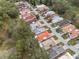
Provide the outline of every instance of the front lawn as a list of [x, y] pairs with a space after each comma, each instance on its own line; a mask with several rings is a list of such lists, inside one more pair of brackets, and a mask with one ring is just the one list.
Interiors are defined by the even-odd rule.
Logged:
[[50, 33], [52, 32], [50, 29], [46, 30]]
[[78, 37], [74, 39], [72, 39], [69, 41], [68, 42], [69, 45], [77, 45], [75, 44], [79, 43], [79, 37]]
[[63, 46], [64, 46], [64, 43], [61, 42], [56, 45], [60, 46], [58, 45]]
[[72, 39], [74, 40], [69, 40], [68, 43], [68, 45], [76, 45], [77, 44], [77, 40], [76, 40]]
[[44, 24], [44, 22], [42, 21], [39, 22], [42, 24]]
[[70, 49], [65, 50], [70, 53], [72, 55], [74, 55], [76, 53]]
[[62, 31], [59, 27], [58, 29], [57, 27], [56, 32], [61, 33], [62, 33]]
[[58, 37], [54, 35], [53, 38], [55, 38], [55, 40], [58, 40]]
[[65, 39], [69, 38], [68, 37], [68, 33], [64, 34], [61, 36]]
[[50, 29], [46, 26], [42, 26], [46, 29]]
[[47, 19], [47, 23], [51, 23], [51, 20], [49, 19]]
[[52, 26], [51, 24], [52, 28], [56, 27], [56, 24], [52, 24]]

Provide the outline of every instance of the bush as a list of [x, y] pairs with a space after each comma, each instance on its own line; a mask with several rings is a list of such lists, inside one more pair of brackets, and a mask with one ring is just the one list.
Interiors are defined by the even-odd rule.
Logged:
[[61, 36], [64, 37], [62, 38], [67, 39], [68, 38], [68, 34], [67, 33]]
[[77, 43], [76, 40], [71, 40], [67, 42], [69, 43], [67, 44], [71, 45], [75, 45]]

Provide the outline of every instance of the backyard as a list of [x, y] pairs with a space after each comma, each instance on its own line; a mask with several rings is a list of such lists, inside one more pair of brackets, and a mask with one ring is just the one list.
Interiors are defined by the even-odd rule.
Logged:
[[75, 44], [79, 43], [79, 37], [77, 37], [77, 38], [69, 40], [68, 43], [70, 45], [77, 45]]
[[74, 55], [76, 53], [70, 49], [65, 50], [70, 53], [72, 55]]

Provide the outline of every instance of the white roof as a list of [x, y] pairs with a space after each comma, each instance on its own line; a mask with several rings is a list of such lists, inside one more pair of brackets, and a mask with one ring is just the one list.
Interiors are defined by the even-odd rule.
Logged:
[[59, 16], [54, 16], [52, 19], [52, 23], [56, 23], [62, 20], [63, 20], [63, 18]]
[[37, 23], [33, 22], [32, 23], [31, 25], [30, 23], [31, 30], [36, 34], [38, 34], [45, 31], [45, 29], [40, 27]]
[[40, 11], [45, 10], [43, 9], [48, 10], [49, 9], [46, 5], [42, 4], [43, 5], [39, 5], [35, 6], [38, 7], [36, 9]]
[[43, 47], [43, 44], [39, 42], [39, 46], [42, 47]]
[[35, 34], [41, 34], [39, 33], [46, 31], [44, 29], [39, 27], [40, 28], [36, 28], [34, 31]]
[[56, 13], [53, 11], [49, 11], [45, 14], [45, 16], [50, 15], [52, 15]]
[[36, 29], [37, 24], [34, 22], [31, 24], [30, 25], [30, 26], [32, 30]]
[[42, 5], [38, 5], [35, 7], [40, 8], [45, 7], [47, 6], [43, 4]]

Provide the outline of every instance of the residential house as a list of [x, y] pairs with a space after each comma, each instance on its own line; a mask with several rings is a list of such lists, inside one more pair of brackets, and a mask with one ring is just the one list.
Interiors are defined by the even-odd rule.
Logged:
[[60, 46], [56, 45], [54, 46], [50, 49], [48, 50], [49, 58], [50, 59], [56, 59], [57, 57], [65, 52], [64, 48], [63, 48]]
[[52, 17], [53, 17], [57, 14], [53, 11], [49, 11], [44, 15], [45, 17], [45, 19], [52, 19]]
[[75, 59], [79, 59], [79, 55], [75, 57]]
[[66, 24], [70, 24], [73, 23], [69, 20], [65, 19], [60, 22], [58, 23], [60, 24], [58, 24], [60, 28], [64, 27]]
[[26, 22], [31, 23], [34, 21], [36, 21], [36, 16], [35, 16], [30, 12], [26, 12], [28, 13], [22, 14], [22, 17]]
[[46, 51], [47, 50], [54, 46], [55, 45], [56, 45], [55, 39], [52, 37], [49, 38], [39, 43], [41, 46], [42, 44], [42, 49], [43, 47]]
[[79, 29], [77, 29], [74, 25], [70, 24], [67, 24], [63, 25], [61, 29], [62, 29], [62, 31], [69, 34], [69, 38], [72, 39], [74, 39], [79, 36]]
[[21, 9], [25, 8], [26, 9], [30, 7], [25, 3], [26, 2], [21, 1], [16, 3], [15, 4], [19, 10], [20, 12], [21, 10]]
[[24, 2], [22, 2], [22, 1], [18, 3], [17, 6], [19, 10], [21, 15], [20, 14], [20, 18], [21, 18], [25, 21], [29, 23], [34, 22], [32, 21], [36, 21], [36, 16], [33, 15], [30, 10], [28, 5]]
[[65, 53], [64, 54], [59, 56], [57, 59], [75, 59], [67, 52]]
[[42, 13], [47, 12], [49, 9], [46, 5], [42, 4], [43, 5], [38, 5], [36, 6], [36, 10]]
[[35, 34], [36, 35], [37, 35], [47, 30], [43, 27], [41, 27], [43, 26], [39, 24], [37, 20], [36, 22], [32, 22], [30, 25], [31, 29]]
[[36, 16], [32, 14], [30, 10], [28, 9], [23, 9], [20, 11], [21, 17], [22, 18], [27, 22], [31, 22], [30, 23], [34, 21], [36, 21]]
[[20, 10], [20, 14], [23, 15], [27, 13], [28, 13], [32, 12], [28, 9], [23, 8], [25, 9]]
[[48, 38], [50, 33], [47, 31], [45, 31], [35, 36], [36, 39], [40, 42], [41, 42], [47, 39]]
[[68, 32], [68, 33], [75, 29], [75, 26], [71, 24], [65, 24], [65, 26], [64, 24], [62, 28], [61, 28], [63, 32]]
[[69, 35], [70, 39], [74, 39], [79, 36], [79, 29], [75, 29], [73, 30], [69, 33]]
[[64, 19], [58, 15], [54, 16], [52, 19], [52, 23], [56, 23], [62, 21]]

